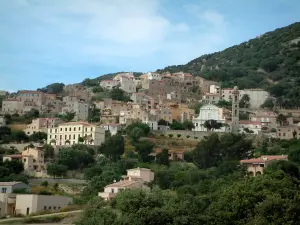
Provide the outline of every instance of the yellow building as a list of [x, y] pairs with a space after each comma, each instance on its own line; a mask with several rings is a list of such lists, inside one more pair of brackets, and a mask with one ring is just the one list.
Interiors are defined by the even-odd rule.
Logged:
[[49, 128], [48, 130], [47, 143], [53, 145], [70, 145], [84, 143], [82, 144], [95, 145], [101, 145], [105, 140], [105, 129], [95, 125], [84, 122], [70, 122], [68, 123], [64, 123], [55, 128]]

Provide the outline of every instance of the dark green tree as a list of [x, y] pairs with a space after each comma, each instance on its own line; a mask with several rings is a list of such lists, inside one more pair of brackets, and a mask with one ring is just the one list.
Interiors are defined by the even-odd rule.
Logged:
[[65, 177], [68, 169], [68, 167], [64, 165], [56, 163], [49, 163], [51, 164], [47, 164], [47, 172], [50, 176], [57, 177]]
[[139, 158], [140, 162], [149, 162], [153, 160], [153, 157], [149, 155], [152, 153], [154, 145], [155, 144], [147, 140], [143, 140], [135, 144], [136, 151], [139, 155]]
[[125, 146], [124, 139], [121, 135], [117, 134], [109, 138], [99, 147], [98, 152], [103, 154], [110, 159], [114, 161], [118, 160], [124, 153], [124, 148]]
[[169, 158], [169, 153], [168, 149], [162, 149], [162, 151], [156, 155], [156, 162], [161, 165], [164, 165], [169, 166], [170, 163]]

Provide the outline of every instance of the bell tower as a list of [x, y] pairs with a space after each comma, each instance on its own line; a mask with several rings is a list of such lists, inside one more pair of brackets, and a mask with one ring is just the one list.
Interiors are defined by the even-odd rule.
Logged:
[[232, 93], [233, 98], [232, 99], [232, 116], [231, 121], [232, 119], [231, 132], [234, 133], [238, 133], [239, 131], [239, 91], [237, 86], [235, 86]]

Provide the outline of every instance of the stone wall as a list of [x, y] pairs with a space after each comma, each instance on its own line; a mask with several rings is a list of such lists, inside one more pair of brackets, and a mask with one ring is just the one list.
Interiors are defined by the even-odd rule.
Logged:
[[[169, 136], [169, 134], [173, 134], [173, 137], [171, 137], [176, 139], [178, 134], [182, 135], [181, 136], [180, 139], [185, 139], [189, 140], [194, 139], [200, 140], [204, 138], [206, 136], [208, 136], [214, 132], [202, 131], [195, 131], [177, 130], [169, 130], [167, 131], [155, 131], [154, 133], [158, 135], [163, 134], [166, 136]], [[221, 132], [216, 132], [214, 133], [221, 134], [225, 134]], [[189, 136], [189, 138], [186, 137]], [[194, 138], [195, 137], [197, 138]]]

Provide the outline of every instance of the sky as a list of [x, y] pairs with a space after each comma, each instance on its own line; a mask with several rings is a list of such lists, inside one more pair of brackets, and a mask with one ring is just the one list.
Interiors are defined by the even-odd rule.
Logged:
[[86, 78], [93, 78], [103, 74], [124, 71], [145, 72], [154, 71], [170, 65], [184, 64], [201, 55], [218, 51], [248, 40], [266, 32], [300, 21], [300, 0], [294, 0], [140, 0], [0, 0], [0, 90], [10, 91], [36, 89], [54, 82], [61, 82], [67, 84], [80, 82]]

